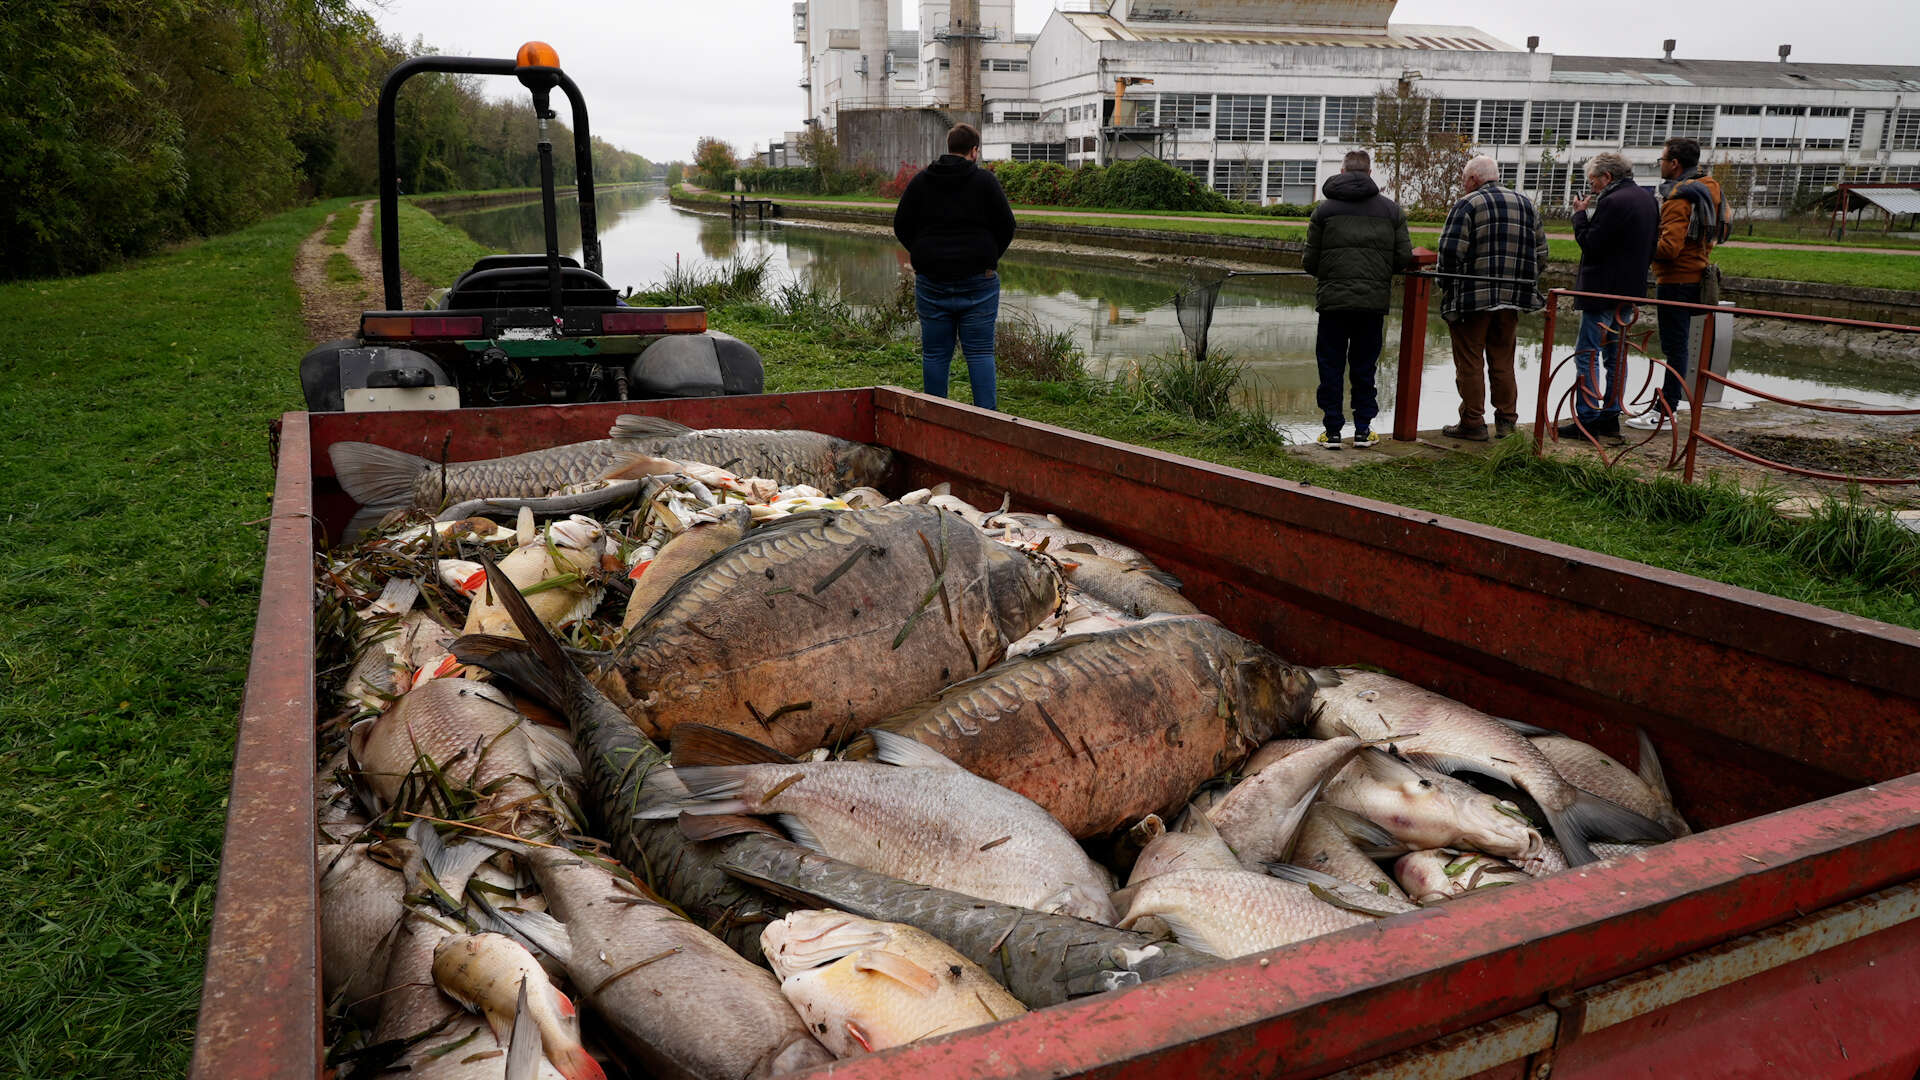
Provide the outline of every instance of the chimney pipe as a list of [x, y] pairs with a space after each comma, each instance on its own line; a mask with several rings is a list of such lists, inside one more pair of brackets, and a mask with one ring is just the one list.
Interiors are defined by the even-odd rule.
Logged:
[[1663, 42], [1664, 60], [1671, 63], [1674, 59], [1673, 54], [1677, 44], [1676, 39], [1665, 39]]
[[1791, 44], [1783, 44], [1778, 47], [1778, 57], [1781, 62], [1787, 62], [1789, 56], [1791, 52]]
[[1536, 52], [1540, 41], [1540, 36], [1534, 35], [1527, 38], [1528, 52]]

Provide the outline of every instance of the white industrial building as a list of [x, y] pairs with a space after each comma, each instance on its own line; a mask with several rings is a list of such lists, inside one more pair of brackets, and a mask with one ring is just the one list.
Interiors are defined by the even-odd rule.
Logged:
[[1920, 66], [1800, 63], [1783, 47], [1776, 61], [1691, 60], [1667, 52], [1642, 58], [1565, 55], [1515, 46], [1471, 27], [1388, 24], [1398, 0], [1121, 0], [1054, 12], [1038, 35], [1015, 35], [1011, 0], [922, 0], [910, 27], [890, 0], [809, 0], [794, 4], [795, 39], [802, 44], [808, 123], [835, 124], [844, 113], [878, 109], [930, 109], [981, 120], [987, 158], [1086, 163], [1153, 154], [1237, 199], [1308, 203], [1338, 166], [1376, 95], [1405, 79], [1436, 100], [1435, 124], [1471, 136], [1478, 150], [1500, 161], [1504, 181], [1554, 205], [1564, 202], [1579, 183], [1579, 163], [1603, 149], [1623, 150], [1643, 183], [1657, 182], [1659, 148], [1671, 134], [1700, 139], [1707, 161], [1729, 163], [1741, 176], [1750, 207], [1765, 212], [1842, 181], [1920, 183]]

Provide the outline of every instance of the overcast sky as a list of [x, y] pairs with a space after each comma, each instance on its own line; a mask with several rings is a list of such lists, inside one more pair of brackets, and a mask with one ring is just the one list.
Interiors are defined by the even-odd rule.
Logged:
[[[593, 133], [654, 160], [689, 159], [696, 139], [709, 134], [728, 140], [742, 153], [801, 125], [806, 102], [798, 87], [801, 47], [791, 40], [791, 0], [704, 0], [700, 2], [569, 0], [535, 5], [522, 0], [389, 0], [371, 10], [384, 31], [453, 55], [511, 57], [522, 42], [537, 39], [552, 44], [588, 103]], [[1679, 57], [1774, 61], [1778, 44], [1792, 43], [1794, 61], [1920, 64], [1914, 45], [1920, 30], [1920, 0], [1855, 0], [1828, 10], [1801, 0], [1620, 0], [1574, 5], [1561, 0], [1400, 0], [1394, 22], [1473, 25], [1522, 48], [1528, 35], [1539, 34], [1542, 51], [1570, 54], [1658, 56], [1662, 38], [1677, 38]], [[1053, 7], [1051, 0], [1015, 0], [1018, 31], [1039, 31]], [[493, 79], [496, 97], [518, 91], [510, 80]]]

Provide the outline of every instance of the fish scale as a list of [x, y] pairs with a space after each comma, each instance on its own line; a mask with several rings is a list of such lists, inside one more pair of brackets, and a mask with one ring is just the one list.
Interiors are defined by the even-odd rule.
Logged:
[[[1098, 835], [1180, 806], [1206, 780], [1236, 765], [1253, 747], [1299, 721], [1311, 695], [1308, 674], [1208, 618], [1169, 618], [1110, 631], [1077, 636], [1007, 662], [875, 725], [929, 745], [967, 769], [1018, 792], [1044, 807], [1080, 838]], [[868, 744], [856, 739], [849, 755], [866, 754]]]

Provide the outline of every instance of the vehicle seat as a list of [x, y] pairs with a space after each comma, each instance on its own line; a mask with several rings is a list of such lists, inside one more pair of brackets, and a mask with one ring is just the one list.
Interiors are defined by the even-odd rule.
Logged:
[[[454, 283], [440, 303], [441, 309], [450, 310], [544, 307], [550, 299], [545, 255], [522, 254], [485, 256]], [[569, 257], [561, 257], [563, 302], [568, 307], [612, 307], [618, 304], [618, 292], [598, 274], [580, 267], [577, 261]]]

